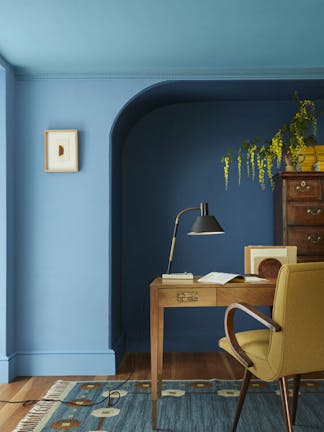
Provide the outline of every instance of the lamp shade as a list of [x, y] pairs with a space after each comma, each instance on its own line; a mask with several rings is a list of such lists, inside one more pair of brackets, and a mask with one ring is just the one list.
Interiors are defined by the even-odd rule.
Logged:
[[224, 232], [223, 228], [221, 226], [215, 218], [214, 216], [208, 215], [204, 215], [202, 216], [198, 216], [192, 226], [189, 232], [188, 231], [188, 235], [204, 235], [223, 234]]

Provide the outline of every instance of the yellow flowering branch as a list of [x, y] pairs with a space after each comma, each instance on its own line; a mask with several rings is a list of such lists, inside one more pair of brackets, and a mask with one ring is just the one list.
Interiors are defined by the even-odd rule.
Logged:
[[290, 157], [291, 162], [295, 167], [303, 161], [303, 151], [305, 147], [312, 145], [315, 151], [317, 127], [317, 113], [314, 101], [308, 99], [300, 100], [297, 93], [295, 93], [298, 108], [289, 123], [279, 128], [271, 139], [260, 144], [258, 138], [243, 141], [237, 151], [236, 158], [234, 158], [231, 150], [221, 158], [224, 165], [225, 188], [228, 189], [229, 179], [229, 167], [230, 163], [236, 160], [238, 172], [238, 183], [241, 184], [242, 172], [242, 166], [245, 158], [245, 164], [247, 176], [255, 180], [256, 167], [258, 171], [258, 180], [262, 189], [265, 189], [265, 174], [267, 175], [271, 188], [274, 189], [273, 170], [274, 164], [279, 170], [283, 161], [287, 161]]

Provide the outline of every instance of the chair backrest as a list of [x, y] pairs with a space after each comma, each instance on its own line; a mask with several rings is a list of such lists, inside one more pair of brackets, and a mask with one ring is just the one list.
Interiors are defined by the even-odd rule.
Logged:
[[273, 379], [289, 375], [324, 370], [324, 262], [314, 263], [286, 264], [279, 270], [273, 308], [273, 319], [283, 328], [280, 332], [272, 333], [269, 346], [268, 360], [274, 375]]

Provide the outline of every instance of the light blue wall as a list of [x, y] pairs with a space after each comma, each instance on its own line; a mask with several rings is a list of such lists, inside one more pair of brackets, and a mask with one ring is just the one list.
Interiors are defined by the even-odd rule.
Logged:
[[15, 350], [15, 324], [16, 320], [15, 313], [15, 182], [16, 176], [15, 151], [15, 77], [11, 71], [7, 69], [6, 78], [6, 109], [7, 113], [6, 120], [6, 129], [7, 151], [6, 157], [7, 169], [6, 187], [7, 193], [7, 284], [8, 290], [7, 313], [7, 323], [8, 327], [7, 336], [7, 352], [10, 357], [14, 356]]
[[[119, 111], [127, 101], [151, 82], [144, 80], [45, 80], [17, 81], [16, 116], [17, 129], [16, 134], [16, 252], [16, 328], [17, 374], [109, 374], [115, 371], [114, 354], [111, 348], [110, 332], [109, 217], [109, 136], [112, 125]], [[76, 127], [79, 131], [80, 169], [79, 173], [43, 173], [43, 133], [45, 129], [60, 129]]]
[[14, 334], [15, 328], [14, 305], [15, 296], [14, 285], [14, 158], [14, 108], [15, 80], [11, 69], [7, 63], [0, 58], [0, 178], [0, 279], [0, 377], [6, 382], [14, 376]]

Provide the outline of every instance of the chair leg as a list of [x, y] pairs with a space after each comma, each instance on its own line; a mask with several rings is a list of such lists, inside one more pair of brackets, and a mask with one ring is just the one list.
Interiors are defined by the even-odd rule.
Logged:
[[289, 404], [289, 400], [288, 385], [287, 377], [281, 377], [279, 381], [281, 397], [282, 404], [284, 415], [286, 427], [286, 431], [289, 432], [293, 432], [293, 427], [290, 410]]
[[294, 380], [293, 396], [292, 405], [292, 412], [291, 416], [292, 420], [292, 424], [295, 424], [296, 415], [298, 399], [299, 389], [300, 385], [300, 381], [301, 375], [299, 374], [300, 375], [295, 375]]
[[244, 374], [243, 381], [241, 387], [239, 399], [236, 410], [235, 418], [233, 423], [232, 432], [235, 432], [237, 427], [241, 412], [244, 401], [249, 384], [251, 376], [251, 372], [247, 369], [246, 369]]

